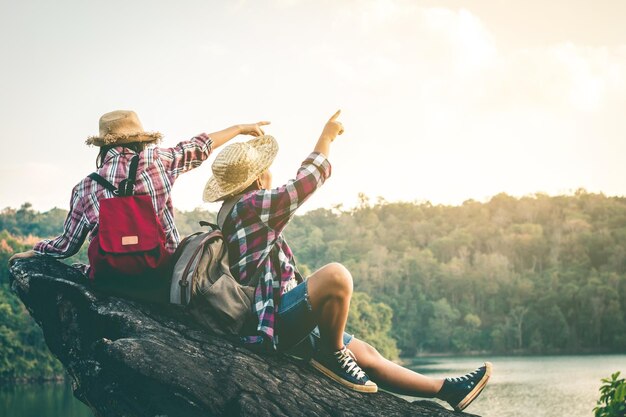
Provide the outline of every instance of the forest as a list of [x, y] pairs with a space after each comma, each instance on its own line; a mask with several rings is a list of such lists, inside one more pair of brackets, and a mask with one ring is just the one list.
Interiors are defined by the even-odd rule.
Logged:
[[[428, 202], [387, 202], [381, 198], [372, 201], [362, 193], [358, 207], [346, 209], [339, 205], [329, 209], [317, 209], [295, 217], [284, 233], [294, 252], [301, 272], [308, 273], [329, 262], [341, 262], [352, 272], [355, 288], [348, 329], [391, 357], [433, 354], [483, 353], [506, 354], [558, 354], [623, 352], [626, 348], [626, 198], [586, 192], [582, 189], [571, 195], [551, 196], [539, 194], [516, 198], [500, 193], [484, 203], [469, 200], [458, 206], [434, 205]], [[39, 329], [8, 287], [8, 269], [4, 265], [0, 272], [0, 379], [45, 378], [58, 374], [60, 366], [47, 352]], [[37, 212], [27, 203], [18, 209], [6, 208], [0, 212], [0, 261], [5, 265], [12, 253], [31, 248], [40, 238], [55, 236], [61, 232], [66, 211], [56, 208], [46, 212]], [[176, 211], [176, 222], [182, 236], [198, 230], [198, 220], [213, 220], [215, 214], [198, 209], [187, 212]], [[86, 245], [68, 262], [86, 262]]]

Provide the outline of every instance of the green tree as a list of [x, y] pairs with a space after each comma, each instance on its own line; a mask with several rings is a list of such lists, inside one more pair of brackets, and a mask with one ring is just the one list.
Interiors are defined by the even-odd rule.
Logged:
[[31, 379], [39, 380], [57, 378], [63, 375], [63, 369], [59, 361], [54, 358], [47, 348], [45, 344], [41, 330], [34, 322], [20, 302], [10, 291], [4, 283], [0, 288], [0, 380]]
[[594, 410], [595, 417], [626, 417], [626, 381], [624, 378], [618, 379], [621, 372], [617, 372], [611, 375], [611, 378], [602, 379], [603, 384], [600, 389], [601, 395]]
[[[486, 203], [469, 200], [458, 206], [433, 205], [429, 202], [390, 202], [361, 195], [359, 206], [350, 210], [339, 207], [315, 210], [294, 217], [284, 232], [304, 275], [332, 261], [342, 262], [352, 272], [356, 293], [367, 293], [371, 304], [383, 303], [392, 309], [390, 330], [404, 356], [418, 353], [487, 350], [503, 353], [520, 352], [623, 352], [626, 347], [626, 198], [605, 196], [580, 190], [573, 195], [551, 196], [539, 194], [516, 198], [500, 193]], [[0, 214], [0, 261], [15, 252], [27, 249], [40, 238], [52, 237], [60, 232], [67, 211], [57, 208], [41, 214], [25, 203], [19, 209], [5, 208]], [[182, 236], [199, 230], [198, 220], [214, 220], [214, 213], [198, 209], [188, 212], [176, 211], [176, 223]], [[65, 262], [86, 261], [85, 244], [79, 253]], [[0, 274], [0, 282], [7, 282], [8, 272], [5, 268]], [[371, 310], [368, 317], [380, 314], [377, 310]], [[19, 331], [26, 332], [32, 322]]]
[[451, 347], [451, 340], [456, 328], [456, 323], [459, 318], [460, 314], [456, 309], [451, 306], [446, 298], [442, 298], [432, 303], [433, 309], [433, 314], [429, 321], [429, 329], [432, 334], [430, 347], [440, 351], [449, 351]]
[[369, 295], [363, 293], [355, 292], [352, 297], [348, 319], [347, 332], [352, 333], [360, 339], [365, 341], [373, 346], [384, 356], [391, 359], [396, 359], [399, 353], [395, 341], [391, 336], [391, 331], [392, 317], [393, 313], [390, 307], [383, 303], [374, 303]]

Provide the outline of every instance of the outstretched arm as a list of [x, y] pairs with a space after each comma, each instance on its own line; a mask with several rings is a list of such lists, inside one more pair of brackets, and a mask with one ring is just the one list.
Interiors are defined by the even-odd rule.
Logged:
[[228, 128], [208, 135], [213, 140], [213, 148], [217, 148], [240, 134], [246, 135], [257, 136], [265, 134], [261, 127], [271, 123], [268, 121], [261, 121], [254, 124], [243, 124], [232, 126]]
[[327, 158], [331, 144], [337, 135], [343, 133], [343, 126], [336, 120], [341, 112], [337, 111], [326, 124], [313, 152], [304, 160], [295, 178], [284, 185], [270, 190], [260, 190], [256, 192], [250, 201], [260, 219], [271, 229], [280, 233], [298, 208], [320, 187], [331, 174], [331, 167]]
[[252, 206], [260, 220], [277, 233], [281, 232], [296, 211], [325, 181], [331, 175], [331, 166], [326, 156], [318, 152], [312, 152], [303, 162], [297, 173], [296, 178], [279, 187], [268, 190], [264, 189], [256, 191], [243, 201]]
[[180, 174], [188, 171], [201, 165], [203, 161], [207, 159], [213, 150], [240, 134], [256, 136], [264, 134], [261, 126], [271, 123], [267, 121], [262, 121], [257, 123], [236, 125], [210, 134], [202, 133], [187, 141], [182, 141], [175, 146], [170, 148], [157, 148], [157, 153], [166, 166], [166, 168], [171, 174], [173, 178], [177, 178]]

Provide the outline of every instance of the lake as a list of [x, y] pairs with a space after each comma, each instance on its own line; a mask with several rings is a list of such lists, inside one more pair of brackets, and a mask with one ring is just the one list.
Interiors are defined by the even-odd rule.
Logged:
[[[609, 376], [616, 371], [626, 372], [626, 355], [591, 355], [590, 356], [492, 357], [484, 358], [493, 364], [493, 373], [487, 386], [481, 395], [465, 411], [487, 417], [590, 417], [599, 397], [600, 380]], [[482, 364], [483, 358], [459, 358], [415, 359], [407, 366], [423, 374], [436, 377], [459, 376], [473, 370]]]
[[0, 416], [5, 417], [92, 417], [93, 415], [88, 407], [74, 398], [71, 388], [70, 383], [45, 383], [41, 384], [22, 384], [11, 386], [0, 386]]
[[[485, 391], [466, 411], [487, 417], [590, 417], [599, 394], [600, 380], [619, 370], [624, 374], [626, 370], [626, 355], [593, 355], [588, 356], [502, 357], [493, 356], [488, 358], [494, 365], [494, 373]], [[0, 387], [0, 416], [15, 417], [92, 417], [91, 411], [74, 397], [69, 384], [52, 384], [35, 384]], [[458, 376], [474, 369], [482, 363], [481, 359], [465, 357], [447, 357], [443, 358], [415, 358], [408, 366], [424, 374], [438, 377]]]

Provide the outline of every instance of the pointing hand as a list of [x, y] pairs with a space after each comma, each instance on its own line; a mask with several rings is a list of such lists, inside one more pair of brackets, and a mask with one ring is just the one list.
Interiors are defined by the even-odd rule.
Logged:
[[344, 130], [342, 123], [337, 120], [342, 110], [339, 110], [329, 119], [324, 128], [321, 136], [325, 137], [333, 141], [337, 136], [343, 134]]

